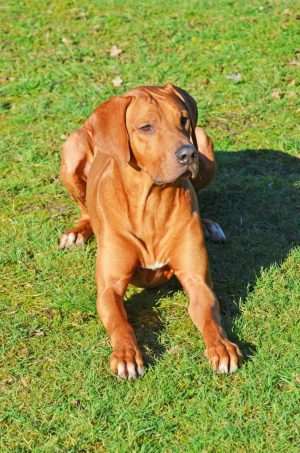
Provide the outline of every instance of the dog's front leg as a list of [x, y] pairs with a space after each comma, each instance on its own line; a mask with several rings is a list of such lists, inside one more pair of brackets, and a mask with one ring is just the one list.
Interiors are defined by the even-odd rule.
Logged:
[[110, 360], [110, 367], [112, 372], [121, 378], [126, 379], [136, 378], [144, 373], [142, 355], [138, 347], [133, 329], [127, 320], [127, 316], [123, 301], [124, 295], [132, 274], [134, 260], [127, 257], [130, 256], [130, 250], [124, 250], [117, 246], [107, 248], [98, 252], [96, 276], [97, 282], [97, 311], [104, 326], [109, 333], [113, 350]]
[[178, 242], [172, 258], [170, 264], [190, 299], [189, 312], [192, 320], [198, 329], [203, 335], [206, 347], [206, 352], [214, 370], [226, 373], [236, 371], [242, 359], [241, 353], [238, 347], [233, 343], [228, 340], [225, 332], [221, 326], [219, 305], [211, 286], [208, 258], [204, 242], [203, 233], [200, 228], [199, 219], [195, 217], [194, 221], [184, 233]]

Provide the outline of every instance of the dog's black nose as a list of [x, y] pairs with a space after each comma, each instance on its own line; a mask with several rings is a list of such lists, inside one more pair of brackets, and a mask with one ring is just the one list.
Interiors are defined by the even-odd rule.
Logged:
[[190, 144], [191, 145], [184, 145], [179, 148], [176, 152], [175, 154], [178, 162], [183, 165], [188, 165], [193, 163], [197, 160], [198, 154], [197, 156], [197, 151], [194, 146]]

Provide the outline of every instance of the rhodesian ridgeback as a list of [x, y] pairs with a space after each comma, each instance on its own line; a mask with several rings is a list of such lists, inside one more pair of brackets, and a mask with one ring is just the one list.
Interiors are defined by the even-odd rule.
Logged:
[[94, 233], [97, 241], [97, 263], [96, 270], [98, 314], [109, 334], [113, 350], [110, 361], [111, 371], [120, 377], [130, 379], [142, 375], [144, 371], [143, 361], [132, 327], [128, 322], [123, 297], [129, 283], [139, 287], [153, 287], [164, 284], [174, 275], [178, 278], [190, 300], [188, 311], [193, 322], [204, 337], [206, 352], [214, 370], [227, 373], [236, 371], [242, 359], [241, 351], [234, 343], [230, 342], [221, 326], [218, 301], [212, 289], [208, 258], [204, 239], [205, 235], [216, 241], [224, 241], [225, 237], [219, 225], [206, 219], [201, 222], [196, 193], [208, 184], [215, 174], [215, 164], [212, 141], [201, 128], [197, 127], [197, 107], [193, 98], [185, 91], [170, 84], [160, 87], [138, 87], [121, 96], [115, 96], [95, 109], [81, 128], [71, 134], [63, 147], [62, 169], [61, 174], [65, 186], [79, 204], [81, 215], [76, 226], [66, 231], [61, 238], [60, 249], [81, 244]]

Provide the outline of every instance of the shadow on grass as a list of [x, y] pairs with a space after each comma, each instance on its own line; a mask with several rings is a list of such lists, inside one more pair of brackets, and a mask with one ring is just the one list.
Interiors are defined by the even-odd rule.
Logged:
[[232, 331], [232, 327], [235, 319], [239, 314], [238, 301], [243, 301], [254, 286], [262, 268], [266, 269], [273, 264], [280, 264], [286, 257], [292, 247], [299, 243], [299, 193], [297, 193], [296, 181], [299, 181], [300, 167], [300, 160], [283, 152], [271, 150], [246, 150], [237, 152], [217, 152], [216, 156], [219, 169], [216, 182], [200, 194], [200, 206], [202, 217], [208, 217], [220, 223], [226, 234], [228, 241], [223, 247], [215, 244], [208, 244], [215, 292], [220, 300], [223, 324], [232, 340], [239, 342], [246, 358], [254, 352], [253, 346], [243, 343], [242, 339], [236, 339]]
[[159, 334], [165, 328], [164, 323], [159, 313], [159, 300], [167, 296], [170, 296], [182, 288], [177, 280], [178, 279], [172, 279], [170, 283], [161, 287], [150, 289], [144, 289], [139, 293], [132, 296], [126, 301], [125, 305], [128, 316], [128, 320], [134, 329], [138, 344], [143, 354], [145, 365], [153, 365], [156, 360], [165, 352], [165, 348], [161, 343], [159, 339]]
[[[220, 223], [226, 234], [228, 240], [225, 245], [207, 244], [209, 252], [215, 291], [220, 302], [223, 324], [230, 338], [239, 344], [247, 360], [255, 351], [254, 346], [244, 342], [241, 338], [236, 338], [232, 330], [235, 318], [240, 316], [238, 302], [246, 298], [248, 292], [253, 288], [262, 268], [266, 268], [275, 263], [280, 264], [286, 257], [290, 250], [299, 240], [299, 201], [296, 185], [300, 172], [300, 160], [279, 151], [269, 150], [244, 150], [236, 152], [217, 152], [216, 157], [219, 169], [216, 181], [207, 189], [200, 194], [200, 208], [202, 217], [210, 218]], [[159, 299], [175, 290], [169, 286], [153, 290], [145, 290], [131, 298], [126, 304], [130, 320], [135, 328], [138, 341], [148, 362], [151, 363], [164, 352], [159, 340], [159, 333], [164, 327], [156, 309]]]

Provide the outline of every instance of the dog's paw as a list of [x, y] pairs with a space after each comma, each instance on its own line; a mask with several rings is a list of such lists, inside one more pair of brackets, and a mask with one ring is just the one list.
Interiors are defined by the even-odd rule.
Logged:
[[219, 224], [208, 219], [203, 219], [202, 221], [205, 237], [210, 240], [217, 243], [222, 243], [226, 242], [226, 237], [222, 229]]
[[242, 362], [242, 355], [237, 345], [224, 338], [219, 340], [211, 346], [207, 347], [206, 354], [207, 355], [214, 371], [218, 371], [221, 373], [231, 373], [236, 371]]
[[82, 245], [85, 241], [83, 235], [74, 231], [72, 231], [68, 230], [70, 231], [64, 233], [61, 237], [59, 245], [59, 248], [62, 249], [69, 248], [73, 246], [78, 246]]
[[93, 233], [90, 222], [89, 220], [85, 220], [80, 222], [78, 226], [70, 229], [63, 233], [60, 239], [59, 248], [62, 249], [70, 248], [73, 246], [79, 246], [83, 244]]
[[142, 356], [140, 351], [136, 348], [124, 348], [120, 349], [115, 349], [111, 355], [110, 362], [110, 368], [113, 373], [118, 377], [122, 379], [129, 379], [127, 380], [138, 378], [144, 374], [144, 368]]

